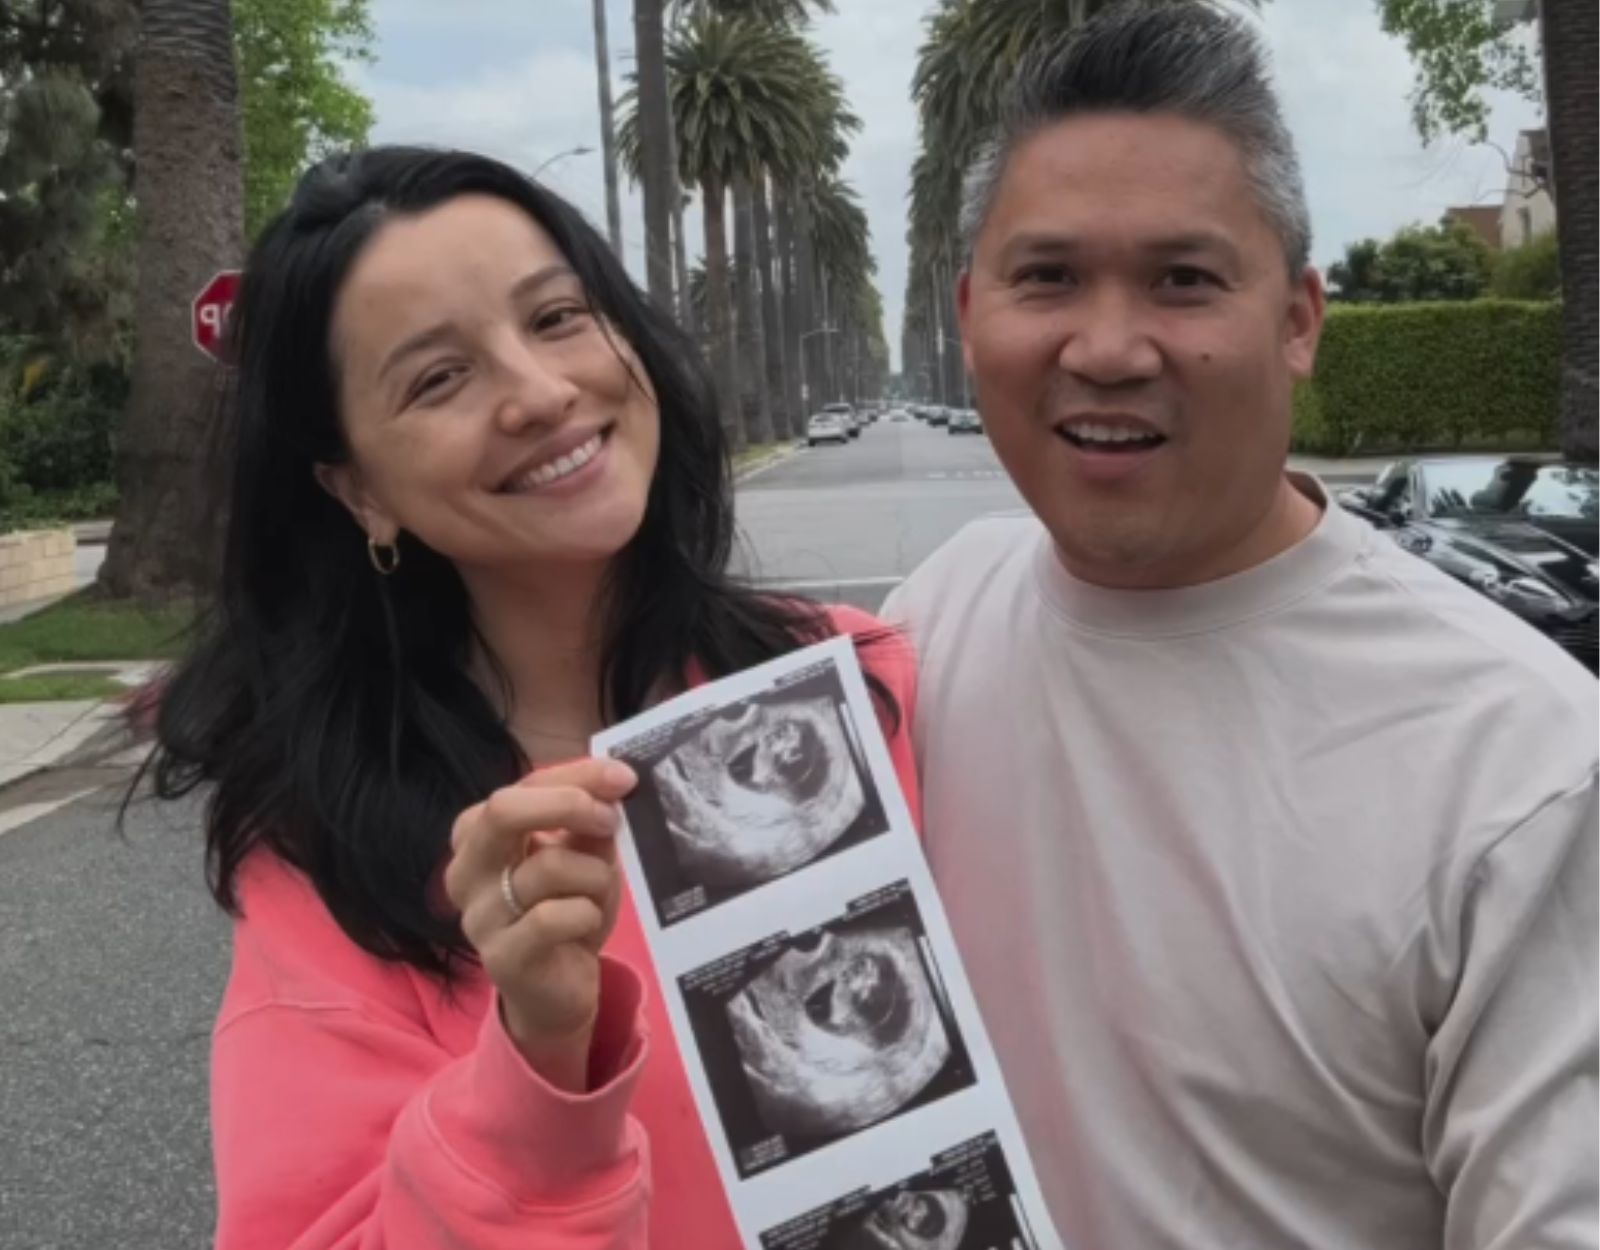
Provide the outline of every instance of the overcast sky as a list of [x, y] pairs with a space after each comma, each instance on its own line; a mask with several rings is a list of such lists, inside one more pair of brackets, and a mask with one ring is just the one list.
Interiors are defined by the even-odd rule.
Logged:
[[[529, 170], [572, 147], [592, 147], [590, 154], [562, 157], [542, 177], [603, 227], [605, 214], [590, 0], [371, 0], [378, 59], [355, 74], [377, 109], [374, 141], [447, 144], [481, 150]], [[1448, 205], [1498, 202], [1505, 179], [1503, 158], [1493, 149], [1449, 141], [1424, 149], [1412, 131], [1407, 100], [1413, 73], [1403, 46], [1380, 31], [1373, 0], [1269, 0], [1261, 20], [1291, 127], [1300, 146], [1310, 201], [1317, 263], [1326, 266], [1355, 238], [1386, 235], [1409, 221], [1434, 221]], [[935, 0], [836, 0], [837, 14], [818, 21], [814, 30], [864, 123], [844, 172], [861, 193], [870, 220], [892, 351], [897, 360], [906, 263], [905, 231], [910, 165], [916, 150], [916, 117], [908, 90], [925, 19]], [[632, 0], [607, 0], [614, 91], [633, 64]], [[1509, 152], [1520, 129], [1541, 123], [1538, 106], [1512, 97], [1497, 97], [1491, 137]], [[624, 237], [628, 268], [643, 279], [639, 195], [624, 182]], [[699, 213], [690, 213], [688, 229], [692, 252], [699, 238]]]

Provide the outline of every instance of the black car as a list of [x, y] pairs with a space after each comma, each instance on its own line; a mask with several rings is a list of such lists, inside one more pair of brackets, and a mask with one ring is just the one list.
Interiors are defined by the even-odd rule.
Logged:
[[1531, 458], [1505, 457], [1456, 457], [1406, 460], [1389, 464], [1371, 487], [1343, 492], [1339, 502], [1392, 536], [1398, 544], [1489, 597], [1556, 641], [1593, 672], [1600, 663], [1597, 622], [1600, 576], [1596, 563], [1596, 527], [1600, 520], [1600, 485], [1592, 467]]

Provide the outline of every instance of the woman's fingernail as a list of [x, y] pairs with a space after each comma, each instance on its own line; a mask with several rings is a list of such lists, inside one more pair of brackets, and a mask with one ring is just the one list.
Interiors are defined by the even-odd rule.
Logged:
[[633, 788], [637, 781], [637, 777], [633, 769], [621, 761], [617, 760], [610, 760], [607, 765], [606, 772], [606, 777], [609, 782], [619, 787]]

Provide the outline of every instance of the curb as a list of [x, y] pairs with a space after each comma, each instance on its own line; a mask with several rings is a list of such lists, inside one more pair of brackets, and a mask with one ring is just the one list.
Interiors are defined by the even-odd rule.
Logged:
[[127, 694], [106, 699], [85, 713], [80, 721], [94, 720], [100, 723], [70, 745], [52, 752], [50, 748], [68, 733], [59, 734], [40, 748], [41, 758], [34, 759], [0, 785], [1, 794], [41, 775], [69, 769], [88, 769], [123, 763], [136, 764], [135, 751], [142, 755], [151, 743], [156, 690], [150, 685], [132, 690]]
[[756, 461], [735, 472], [734, 481], [736, 485], [745, 481], [776, 466], [797, 454], [800, 449], [798, 441], [792, 441], [783, 445]]

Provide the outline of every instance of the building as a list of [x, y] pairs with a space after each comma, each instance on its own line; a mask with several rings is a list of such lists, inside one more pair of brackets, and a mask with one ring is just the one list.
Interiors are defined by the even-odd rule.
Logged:
[[1445, 219], [1462, 222], [1495, 251], [1517, 247], [1556, 228], [1556, 210], [1550, 191], [1551, 158], [1547, 130], [1522, 130], [1510, 159], [1507, 184], [1499, 204], [1457, 206], [1445, 210]]
[[1447, 209], [1445, 215], [1446, 219], [1463, 223], [1486, 244], [1495, 251], [1501, 247], [1501, 225], [1502, 207], [1498, 205], [1481, 205], [1477, 206], [1454, 207]]
[[1556, 229], [1556, 209], [1550, 193], [1551, 158], [1548, 131], [1541, 129], [1520, 132], [1512, 158], [1504, 200], [1500, 211], [1499, 242], [1502, 249], [1521, 246], [1537, 236]]

